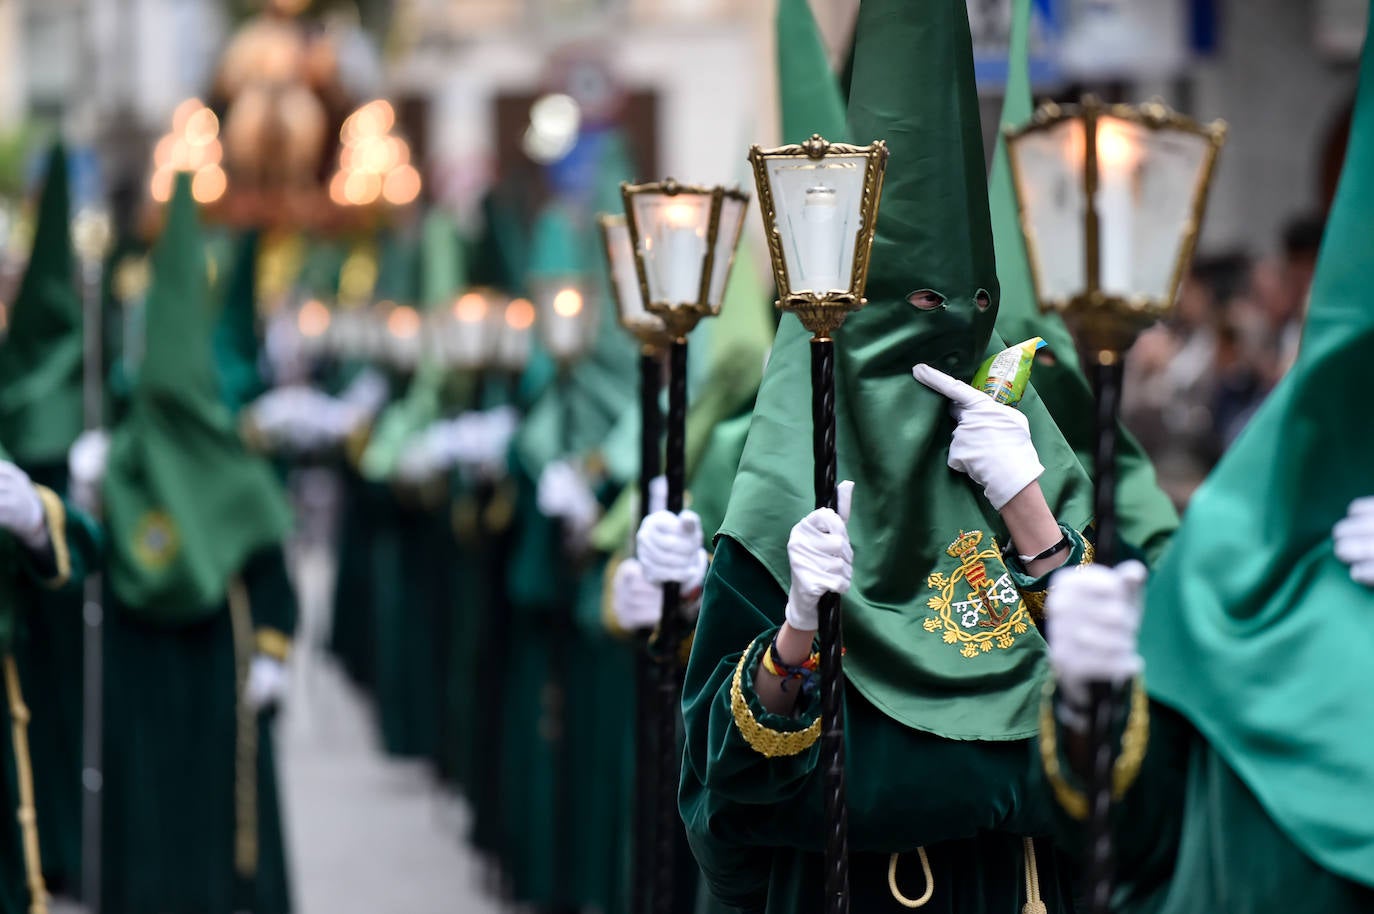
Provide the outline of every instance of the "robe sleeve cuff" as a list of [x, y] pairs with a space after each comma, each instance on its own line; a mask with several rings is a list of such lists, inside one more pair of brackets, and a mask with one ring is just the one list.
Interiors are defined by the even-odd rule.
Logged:
[[255, 637], [255, 652], [284, 663], [286, 662], [290, 654], [292, 646], [292, 639], [280, 630], [268, 627], [261, 627], [256, 630]]
[[[1089, 809], [1089, 799], [1086, 787], [1072, 769], [1060, 738], [1062, 728], [1053, 711], [1053, 680], [1046, 683], [1041, 702], [1039, 748], [1043, 769], [1057, 802], [1066, 814], [1077, 820], [1086, 820]], [[1114, 801], [1122, 799], [1139, 775], [1149, 742], [1149, 701], [1142, 678], [1138, 677], [1132, 685], [1129, 703], [1129, 712], [1124, 723], [1119, 729], [1120, 747], [1113, 766], [1112, 791]]]
[[794, 716], [774, 714], [764, 708], [754, 687], [754, 672], [758, 667], [763, 651], [768, 649], [777, 631], [771, 629], [755, 640], [743, 654], [734, 672], [731, 687], [731, 705], [735, 725], [748, 745], [761, 755], [772, 758], [796, 756], [811, 748], [818, 740], [821, 730], [820, 704], [818, 690], [805, 697], [799, 710]]

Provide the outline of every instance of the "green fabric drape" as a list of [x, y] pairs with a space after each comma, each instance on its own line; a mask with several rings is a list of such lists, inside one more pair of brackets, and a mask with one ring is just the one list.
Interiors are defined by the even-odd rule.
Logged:
[[1374, 260], [1369, 240], [1374, 231], [1374, 51], [1366, 44], [1345, 166], [1321, 247], [1304, 335], [1296, 362], [1193, 498], [1171, 548], [1149, 585], [1141, 639], [1152, 696], [1182, 713], [1201, 732], [1294, 843], [1325, 868], [1368, 886], [1374, 885], [1374, 827], [1360, 799], [1374, 794], [1374, 705], [1363, 699], [1374, 636], [1368, 621], [1374, 598], [1332, 553], [1331, 529], [1354, 498], [1374, 494], [1374, 466], [1369, 459], [1374, 427], [1363, 419], [1369, 350], [1374, 343], [1374, 313], [1367, 287]]
[[257, 265], [260, 238], [257, 230], [247, 230], [232, 242], [232, 254], [227, 263], [228, 275], [221, 278], [217, 285], [222, 291], [214, 328], [213, 347], [220, 378], [221, 399], [230, 411], [236, 414], [265, 391], [266, 385], [259, 368], [260, 339], [257, 327]]

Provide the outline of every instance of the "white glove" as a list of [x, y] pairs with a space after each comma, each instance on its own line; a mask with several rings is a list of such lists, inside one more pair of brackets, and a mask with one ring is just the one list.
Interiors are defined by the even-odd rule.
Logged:
[[658, 625], [661, 618], [663, 596], [661, 586], [651, 583], [646, 577], [641, 563], [635, 559], [625, 559], [617, 567], [612, 584], [612, 609], [618, 626], [625, 631], [652, 629]]
[[1017, 408], [998, 403], [982, 392], [927, 365], [913, 366], [913, 375], [918, 382], [951, 400], [951, 412], [957, 423], [949, 449], [948, 467], [966, 474], [983, 488], [985, 495], [994, 509], [999, 510], [1018, 493], [1037, 480], [1044, 471], [1031, 438], [1028, 420]]
[[1053, 573], [1045, 606], [1049, 655], [1066, 708], [1060, 719], [1076, 730], [1087, 727], [1086, 716], [1082, 713], [1090, 703], [1090, 685], [1101, 681], [1121, 685], [1140, 674], [1144, 665], [1137, 649], [1139, 628], [1142, 612], [1142, 591], [1147, 575], [1146, 567], [1133, 559], [1117, 566], [1083, 565], [1059, 570]]
[[680, 583], [682, 594], [691, 595], [701, 588], [708, 564], [708, 557], [703, 545], [703, 533], [700, 518], [694, 511], [686, 510], [676, 515], [660, 507], [666, 503], [666, 479], [658, 477], [650, 482], [650, 507], [654, 509], [641, 521], [636, 538], [636, 555], [648, 580], [656, 584], [662, 584], [670, 581]]
[[49, 539], [42, 503], [37, 491], [26, 473], [13, 463], [0, 461], [0, 529], [9, 530], [27, 546], [34, 551], [41, 551], [47, 546]]
[[255, 654], [251, 662], [248, 678], [245, 686], [244, 699], [250, 708], [256, 711], [261, 711], [280, 704], [284, 702], [288, 688], [288, 672], [284, 662], [263, 654]]
[[479, 414], [481, 422], [477, 439], [478, 445], [471, 457], [471, 463], [478, 473], [489, 478], [501, 475], [505, 466], [511, 440], [519, 427], [519, 414], [513, 407], [503, 406], [491, 409]]
[[819, 601], [826, 592], [844, 594], [849, 590], [852, 579], [853, 553], [847, 530], [854, 482], [845, 480], [838, 485], [837, 512], [826, 508], [817, 509], [806, 516], [793, 527], [788, 541], [788, 554], [791, 573], [791, 582], [785, 612], [787, 621], [793, 628], [804, 632], [817, 630]]
[[1334, 548], [1336, 556], [1349, 565], [1352, 579], [1359, 583], [1374, 587], [1374, 497], [1365, 497], [1354, 500], [1349, 506], [1347, 516], [1336, 524], [1333, 530]]
[[270, 440], [281, 440], [295, 417], [295, 402], [302, 388], [293, 386], [276, 388], [261, 395], [246, 409], [253, 425]]
[[369, 367], [360, 372], [349, 384], [340, 395], [340, 400], [356, 408], [364, 418], [372, 418], [387, 402], [389, 386], [385, 376], [376, 369]]
[[101, 502], [100, 491], [108, 460], [110, 441], [109, 434], [100, 428], [81, 432], [69, 451], [69, 493], [76, 505], [89, 513], [97, 513]]
[[537, 486], [537, 504], [540, 512], [549, 517], [560, 519], [568, 526], [570, 533], [575, 539], [584, 536], [594, 525], [600, 513], [600, 506], [581, 474], [567, 461], [554, 461], [547, 465], [542, 473]]
[[423, 483], [437, 476], [444, 471], [448, 464], [440, 450], [436, 437], [430, 433], [432, 429], [415, 436], [407, 442], [399, 457], [396, 467], [396, 475], [399, 481], [412, 485]]

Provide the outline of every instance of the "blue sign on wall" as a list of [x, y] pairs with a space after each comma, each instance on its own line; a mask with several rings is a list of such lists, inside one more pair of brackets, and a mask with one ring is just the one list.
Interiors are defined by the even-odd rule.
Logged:
[[[976, 75], [980, 89], [995, 93], [1000, 92], [1005, 84], [1007, 72], [1007, 56], [1012, 14], [1012, 0], [967, 0], [973, 40]], [[1069, 0], [1031, 0], [1030, 77], [1033, 85], [1051, 84], [1059, 80], [1058, 46], [1064, 25], [1064, 12]]]

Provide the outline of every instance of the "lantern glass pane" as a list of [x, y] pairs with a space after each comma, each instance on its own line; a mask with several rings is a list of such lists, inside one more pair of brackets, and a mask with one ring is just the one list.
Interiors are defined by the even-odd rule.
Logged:
[[623, 218], [604, 222], [605, 238], [607, 247], [606, 254], [619, 316], [622, 325], [631, 330], [646, 327], [662, 329], [663, 325], [661, 318], [648, 312], [644, 307], [629, 229]]
[[1097, 205], [1101, 229], [1101, 288], [1108, 294], [1162, 301], [1169, 296], [1191, 225], [1210, 144], [1205, 136], [1169, 128], [1152, 129], [1120, 118], [1103, 117], [1098, 126], [1097, 143], [1099, 170]]
[[498, 309], [487, 293], [474, 290], [460, 295], [455, 301], [444, 323], [442, 337], [443, 362], [459, 369], [475, 369], [483, 365], [492, 347], [491, 340], [495, 326], [492, 321], [492, 314]]
[[595, 327], [595, 305], [579, 282], [572, 280], [552, 280], [539, 281], [535, 289], [538, 318], [537, 322], [542, 342], [555, 359], [562, 362], [570, 362], [581, 356], [589, 346]]
[[680, 193], [671, 195], [643, 191], [630, 197], [651, 302], [670, 306], [699, 303], [712, 202], [710, 194]]
[[494, 317], [499, 323], [495, 341], [494, 363], [506, 371], [520, 371], [528, 361], [534, 324], [536, 320], [536, 308], [527, 298], [512, 299], [498, 312], [493, 312]]
[[742, 231], [748, 200], [727, 196], [723, 196], [713, 255], [712, 271], [707, 303], [713, 311], [718, 311], [721, 306], [733, 257]]
[[788, 292], [854, 291], [853, 267], [855, 250], [862, 217], [862, 193], [868, 158], [862, 154], [827, 155], [819, 160], [789, 156], [765, 160], [769, 185], [776, 213], [776, 225], [787, 271]]
[[1023, 134], [1013, 140], [1017, 187], [1025, 230], [1029, 238], [1027, 252], [1037, 284], [1036, 292], [1041, 304], [1066, 301], [1085, 290], [1086, 281], [1084, 254], [1085, 191], [1083, 173], [1083, 129], [1080, 121], [1070, 119], [1045, 129]]

